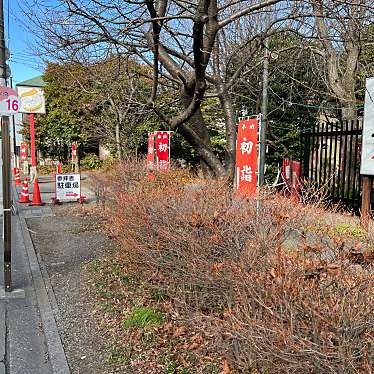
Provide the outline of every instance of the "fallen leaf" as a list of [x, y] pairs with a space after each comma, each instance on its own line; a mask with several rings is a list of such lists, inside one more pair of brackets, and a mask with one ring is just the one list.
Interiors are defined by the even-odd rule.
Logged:
[[276, 272], [274, 268], [273, 267], [270, 271], [270, 275], [274, 278], [276, 278]]
[[223, 369], [221, 373], [222, 374], [229, 374], [231, 373], [227, 359], [225, 359], [223, 365]]
[[224, 308], [223, 315], [225, 317], [227, 317], [231, 316], [232, 313], [231, 312], [230, 308], [226, 308], [225, 310]]
[[177, 328], [176, 328], [173, 334], [174, 337], [178, 337], [185, 334], [186, 330], [186, 327], [185, 326], [181, 326]]

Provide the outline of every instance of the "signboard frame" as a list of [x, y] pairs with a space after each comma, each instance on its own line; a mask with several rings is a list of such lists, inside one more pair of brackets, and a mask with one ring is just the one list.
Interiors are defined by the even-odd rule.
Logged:
[[158, 131], [154, 133], [155, 137], [154, 143], [156, 160], [156, 167], [157, 171], [161, 171], [164, 172], [170, 170], [170, 131]]
[[236, 150], [235, 181], [235, 189], [237, 194], [247, 198], [255, 195], [257, 191], [258, 185], [259, 155], [258, 144], [259, 128], [260, 122], [258, 116], [255, 117], [243, 118], [239, 120], [237, 135]]
[[[19, 113], [40, 114], [46, 114], [45, 104], [45, 100], [44, 89], [41, 87], [35, 86], [17, 85], [17, 91], [19, 99]], [[25, 100], [22, 99], [26, 97], [30, 97], [37, 101], [34, 107], [25, 107]], [[40, 101], [40, 104], [37, 102]]]
[[365, 175], [374, 175], [374, 77], [366, 79], [365, 101], [364, 108], [364, 114], [362, 136], [361, 163], [360, 174]]
[[[52, 200], [53, 204], [57, 204], [67, 202], [78, 202], [83, 203], [85, 199], [86, 198], [82, 196], [81, 189], [81, 174], [79, 173], [55, 173], [54, 176], [55, 192], [55, 196]], [[75, 197], [70, 199], [68, 198], [62, 198], [64, 199], [58, 198], [57, 187], [58, 179], [57, 181], [58, 176], [63, 176], [61, 177], [68, 176], [73, 176], [71, 175], [78, 176], [79, 176], [79, 195], [77, 196], [73, 196]]]

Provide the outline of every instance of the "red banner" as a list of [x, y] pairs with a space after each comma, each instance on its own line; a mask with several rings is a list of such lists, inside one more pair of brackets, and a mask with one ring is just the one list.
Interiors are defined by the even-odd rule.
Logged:
[[252, 196], [256, 193], [257, 183], [258, 155], [257, 145], [258, 143], [258, 121], [255, 117], [251, 119], [243, 120], [239, 122], [237, 139], [236, 156], [236, 185], [237, 193], [247, 197]]
[[301, 163], [298, 161], [293, 161], [292, 170], [292, 189], [291, 193], [292, 195], [297, 197], [300, 194], [302, 185], [301, 172]]
[[156, 139], [156, 144], [157, 166], [157, 170], [164, 171], [168, 170], [170, 165], [169, 158], [170, 145], [169, 140], [169, 132], [165, 131], [164, 132], [160, 131], [155, 133]]
[[299, 161], [295, 161], [288, 159], [284, 159], [282, 166], [282, 177], [286, 185], [288, 192], [293, 196], [298, 196], [300, 192], [302, 184], [301, 179], [301, 165]]
[[28, 156], [28, 148], [27, 143], [23, 142], [22, 141], [20, 148], [20, 155], [21, 161], [26, 161]]
[[77, 145], [76, 143], [72, 143], [72, 160], [75, 160], [77, 156]]
[[154, 155], [154, 139], [155, 135], [153, 133], [148, 135], [148, 149], [146, 165], [146, 174], [149, 179], [153, 179], [154, 177], [155, 164]]

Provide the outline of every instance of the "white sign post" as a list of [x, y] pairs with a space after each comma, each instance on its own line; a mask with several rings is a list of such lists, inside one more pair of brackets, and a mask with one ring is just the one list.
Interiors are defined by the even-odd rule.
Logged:
[[365, 98], [364, 113], [363, 130], [362, 141], [361, 164], [361, 169], [360, 173], [363, 175], [374, 175], [374, 77], [366, 79], [366, 89]]
[[23, 113], [28, 113], [30, 116], [30, 130], [31, 152], [30, 182], [34, 180], [37, 176], [37, 168], [36, 151], [35, 142], [34, 119], [34, 114], [45, 114], [45, 101], [44, 92], [41, 87], [33, 86], [27, 86], [17, 85], [17, 91], [19, 96], [20, 112]]
[[362, 184], [361, 212], [360, 223], [363, 228], [367, 231], [369, 224], [371, 207], [372, 181], [372, 177], [374, 174], [374, 77], [366, 79], [366, 85], [363, 126], [362, 139], [361, 164]]
[[55, 196], [54, 203], [65, 202], [76, 202], [82, 200], [81, 193], [81, 183], [80, 174], [71, 173], [73, 174], [55, 174]]

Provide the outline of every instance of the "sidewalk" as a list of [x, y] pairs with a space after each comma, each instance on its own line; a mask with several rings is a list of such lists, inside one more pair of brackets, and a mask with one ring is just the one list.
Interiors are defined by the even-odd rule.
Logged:
[[[19, 213], [12, 217], [12, 283], [13, 291], [5, 294], [3, 286], [0, 294], [0, 374], [66, 374], [70, 372], [66, 359], [60, 337], [58, 333], [52, 307], [39, 264], [24, 217], [27, 212], [34, 208], [16, 205]], [[0, 269], [3, 269], [3, 256], [0, 256]], [[3, 285], [3, 271], [0, 271], [0, 281]], [[41, 213], [48, 214], [48, 207]]]

